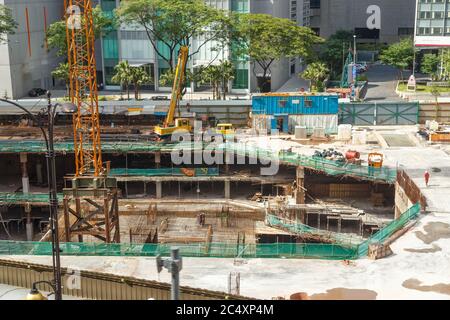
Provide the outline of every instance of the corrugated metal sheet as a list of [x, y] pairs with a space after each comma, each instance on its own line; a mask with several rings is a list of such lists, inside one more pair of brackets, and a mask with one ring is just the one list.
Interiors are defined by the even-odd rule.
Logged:
[[332, 115], [293, 115], [289, 116], [289, 131], [293, 133], [295, 129], [295, 126], [306, 126], [308, 134], [312, 134], [314, 128], [319, 127], [323, 127], [326, 134], [337, 134], [338, 130], [338, 114]]
[[254, 96], [252, 99], [252, 114], [268, 114], [272, 115], [281, 114], [338, 114], [338, 95], [311, 95], [287, 96], [280, 95], [282, 96]]
[[[289, 132], [293, 134], [295, 130], [295, 126], [306, 126], [308, 134], [312, 134], [314, 127], [324, 127], [327, 134], [337, 134], [338, 130], [338, 114], [332, 115], [292, 115], [288, 116]], [[255, 130], [260, 133], [266, 133], [270, 132], [271, 126], [271, 122], [275, 117], [270, 115], [266, 115], [254, 114], [251, 119], [252, 127]]]
[[[87, 299], [104, 300], [146, 300], [150, 299], [161, 300], [170, 300], [170, 284], [160, 282], [104, 273], [81, 270], [78, 269], [80, 278], [80, 285], [79, 289], [74, 289], [68, 285], [73, 278], [66, 268], [62, 268], [62, 293], [65, 295]], [[33, 283], [37, 281], [51, 281], [53, 277], [53, 272], [50, 266], [34, 263], [9, 260], [0, 260], [0, 283], [20, 287], [31, 288]], [[227, 298], [241, 300], [250, 298], [241, 296], [228, 294], [222, 292], [193, 288], [185, 286], [180, 286], [180, 300], [221, 300]]]

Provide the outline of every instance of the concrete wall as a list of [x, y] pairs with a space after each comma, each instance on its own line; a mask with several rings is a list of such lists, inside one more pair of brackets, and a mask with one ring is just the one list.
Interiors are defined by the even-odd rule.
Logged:
[[398, 33], [398, 28], [403, 27], [414, 28], [415, 12], [415, 0], [321, 0], [321, 8], [311, 11], [317, 14], [311, 18], [311, 27], [316, 28], [320, 28], [320, 35], [323, 37], [328, 37], [340, 29], [347, 30], [354, 30], [354, 28], [367, 28], [367, 20], [370, 15], [365, 12], [370, 5], [378, 5], [381, 10], [381, 26], [379, 42], [393, 43], [399, 40]]
[[[7, 42], [0, 45], [0, 93], [3, 97], [7, 93], [8, 97], [18, 98], [26, 95], [31, 88], [36, 87], [48, 88], [52, 87], [52, 80], [51, 71], [58, 65], [59, 59], [56, 58], [54, 52], [48, 52], [45, 45], [45, 18], [44, 10], [46, 13], [46, 21], [47, 27], [53, 22], [60, 19], [63, 13], [63, 1], [57, 0], [0, 0], [0, 4], [4, 4], [12, 10], [13, 17], [18, 24], [15, 34], [7, 36]], [[26, 9], [28, 9], [28, 17], [30, 32], [30, 50], [28, 44], [28, 35], [26, 13]]]

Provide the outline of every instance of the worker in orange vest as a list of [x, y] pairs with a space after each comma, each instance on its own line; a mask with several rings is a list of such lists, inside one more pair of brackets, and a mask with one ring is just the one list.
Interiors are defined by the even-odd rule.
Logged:
[[428, 187], [428, 186], [430, 175], [428, 171], [425, 171], [424, 176], [426, 186]]

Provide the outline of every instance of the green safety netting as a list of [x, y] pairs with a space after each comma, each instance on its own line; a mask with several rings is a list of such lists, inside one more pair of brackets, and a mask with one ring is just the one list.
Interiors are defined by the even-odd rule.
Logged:
[[[48, 193], [27, 193], [29, 194], [23, 193], [0, 193], [0, 203], [5, 203], [12, 204], [20, 202], [41, 203], [49, 202], [49, 197]], [[62, 194], [57, 194], [58, 200], [62, 202], [63, 196]]]
[[355, 235], [349, 234], [330, 232], [325, 230], [321, 230], [304, 224], [289, 220], [276, 216], [267, 214], [266, 217], [266, 223], [270, 226], [276, 228], [282, 229], [292, 233], [299, 234], [303, 234], [318, 235], [322, 239], [326, 239], [341, 244], [348, 246], [356, 245], [360, 243], [363, 239], [363, 238]]
[[397, 173], [397, 169], [388, 167], [376, 168], [329, 160], [317, 157], [303, 155], [293, 152], [283, 150], [276, 152], [275, 150], [258, 147], [251, 145], [240, 144], [228, 142], [219, 147], [222, 149], [238, 155], [258, 158], [260, 159], [284, 162], [313, 169], [319, 171], [324, 172], [330, 175], [346, 175], [360, 177], [370, 180], [380, 180], [392, 183], [396, 182]]
[[[170, 168], [148, 169], [133, 169], [119, 168], [111, 169], [109, 174], [112, 176], [184, 176], [186, 175], [181, 168]], [[219, 172], [218, 168], [194, 168], [194, 176], [218, 176]]]
[[[258, 146], [231, 142], [212, 144], [197, 142], [165, 143], [147, 142], [122, 142], [104, 142], [102, 145], [102, 151], [115, 153], [136, 152], [150, 152], [155, 151], [168, 152], [204, 150], [211, 151], [213, 147], [218, 151], [224, 151], [238, 155], [258, 158], [267, 161], [278, 161], [305, 167], [324, 172], [330, 175], [347, 175], [359, 177], [371, 180], [380, 180], [392, 183], [396, 181], [397, 169], [388, 167], [376, 168], [351, 164], [302, 155], [293, 152], [283, 151], [278, 151], [271, 149], [265, 149]], [[0, 141], [0, 153], [13, 152], [44, 152], [45, 148], [43, 142], [37, 141]], [[60, 143], [55, 143], [55, 150], [58, 152], [73, 152], [73, 143]]]
[[[390, 223], [368, 239], [356, 245], [346, 241], [340, 242], [338, 237], [338, 242], [331, 244], [303, 243], [244, 244], [229, 243], [159, 244], [132, 244], [128, 243], [112, 244], [86, 242], [80, 243], [60, 243], [61, 255], [88, 256], [154, 256], [158, 255], [166, 256], [170, 255], [170, 247], [178, 246], [183, 257], [212, 257], [233, 258], [237, 257], [248, 258], [311, 258], [336, 260], [361, 258], [367, 255], [369, 244], [382, 242], [419, 215], [420, 211], [420, 204], [415, 204], [398, 218]], [[52, 255], [51, 242], [0, 241], [0, 255]], [[314, 232], [315, 228], [307, 227], [299, 227], [298, 232]]]

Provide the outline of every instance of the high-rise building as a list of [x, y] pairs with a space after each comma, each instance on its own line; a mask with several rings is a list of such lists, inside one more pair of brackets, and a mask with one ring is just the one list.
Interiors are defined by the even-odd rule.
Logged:
[[5, 41], [0, 44], [0, 95], [12, 98], [18, 98], [27, 95], [28, 91], [35, 87], [46, 88], [50, 88], [54, 85], [54, 81], [51, 75], [51, 71], [58, 65], [59, 60], [53, 51], [49, 51], [45, 39], [45, 33], [49, 25], [54, 22], [61, 19], [64, 12], [62, 0], [0, 0], [0, 4], [4, 5], [12, 10], [12, 14], [14, 19], [18, 24], [15, 34], [7, 35]]
[[[415, 4], [416, 0], [308, 0], [309, 6], [305, 4], [304, 13], [306, 23], [322, 37], [327, 38], [339, 30], [344, 30], [353, 31], [357, 36], [358, 42], [367, 42], [390, 43], [396, 42], [404, 36], [413, 36], [414, 30]], [[380, 28], [372, 28], [371, 19], [376, 15], [375, 19], [380, 19]], [[373, 12], [374, 5], [379, 8], [379, 12]]]
[[416, 46], [425, 47], [437, 47], [450, 46], [450, 0], [417, 0], [416, 20], [415, 41]]

